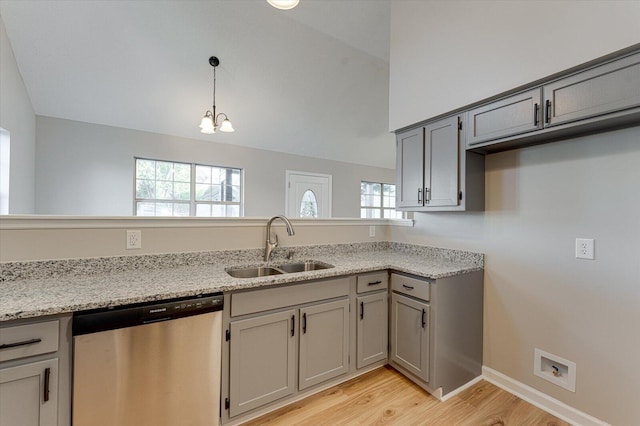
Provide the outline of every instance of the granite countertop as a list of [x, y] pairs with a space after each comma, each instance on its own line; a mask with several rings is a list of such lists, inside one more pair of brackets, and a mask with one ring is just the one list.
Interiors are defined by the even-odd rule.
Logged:
[[[141, 262], [140, 256], [125, 258], [102, 258], [98, 264], [94, 258], [85, 264], [80, 260], [74, 260], [71, 268], [68, 261], [3, 263], [0, 287], [0, 321], [43, 316], [98, 308], [217, 292], [225, 292], [355, 274], [385, 269], [389, 269], [435, 279], [482, 270], [484, 259], [483, 254], [393, 243], [375, 245], [373, 249], [366, 243], [349, 245], [319, 246], [309, 250], [297, 250], [294, 261], [310, 259], [331, 264], [336, 267], [328, 269], [244, 279], [230, 277], [224, 270], [229, 267], [259, 265], [260, 250], [209, 252], [195, 261], [192, 253], [188, 261], [179, 255], [164, 256], [150, 255]], [[279, 258], [274, 259], [273, 264], [286, 262], [282, 249]], [[113, 267], [115, 259], [119, 267]]]

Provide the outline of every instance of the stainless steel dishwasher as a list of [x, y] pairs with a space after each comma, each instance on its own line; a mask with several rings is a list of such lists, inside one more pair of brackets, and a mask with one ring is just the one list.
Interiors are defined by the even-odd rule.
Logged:
[[220, 415], [220, 380], [223, 295], [220, 293], [196, 297], [89, 311], [73, 315], [73, 405], [72, 418], [74, 426], [160, 426], [164, 425], [201, 426], [219, 425]]

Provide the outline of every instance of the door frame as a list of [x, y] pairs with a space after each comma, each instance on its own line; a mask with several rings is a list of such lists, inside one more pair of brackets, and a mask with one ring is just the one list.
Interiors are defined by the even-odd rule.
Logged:
[[289, 205], [290, 177], [292, 175], [305, 175], [313, 177], [320, 177], [328, 179], [328, 205], [329, 217], [333, 217], [332, 204], [332, 175], [328, 174], [316, 173], [300, 171], [289, 170], [285, 170], [285, 215], [288, 216], [297, 217], [297, 215], [293, 216], [289, 210]]

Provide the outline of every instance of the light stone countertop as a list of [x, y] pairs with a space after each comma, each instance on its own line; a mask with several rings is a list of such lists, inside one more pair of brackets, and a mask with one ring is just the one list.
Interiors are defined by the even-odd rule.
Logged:
[[[427, 278], [437, 279], [483, 269], [484, 255], [475, 253], [390, 243], [387, 247], [361, 247], [349, 244], [349, 250], [331, 250], [330, 246], [320, 246], [321, 250], [308, 250], [294, 260], [312, 259], [336, 266], [329, 269], [245, 279], [233, 278], [224, 271], [228, 267], [258, 265], [259, 250], [246, 250], [253, 256], [241, 257], [236, 250], [232, 256], [225, 256], [228, 252], [208, 252], [215, 254], [215, 261], [201, 264], [172, 265], [167, 267], [165, 262], [152, 268], [147, 264], [133, 268], [120, 268], [113, 272], [90, 273], [86, 270], [81, 274], [59, 274], [50, 278], [42, 277], [6, 280], [0, 282], [0, 321], [75, 312], [84, 310], [217, 292], [225, 292], [348, 275], [387, 269], [408, 273]], [[3, 264], [4, 273], [14, 265]], [[274, 264], [283, 263], [284, 259], [275, 259]], [[23, 268], [33, 262], [28, 262], [18, 266]], [[44, 266], [35, 264], [41, 271]]]

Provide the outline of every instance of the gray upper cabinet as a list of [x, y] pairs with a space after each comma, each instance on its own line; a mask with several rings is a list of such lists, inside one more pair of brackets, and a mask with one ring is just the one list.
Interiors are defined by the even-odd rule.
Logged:
[[424, 158], [424, 133], [423, 128], [419, 128], [397, 135], [397, 155], [396, 159], [397, 181], [397, 207], [420, 207], [424, 205], [422, 196], [423, 186]]
[[542, 125], [541, 97], [542, 89], [538, 88], [505, 98], [499, 101], [473, 109], [468, 114], [468, 123], [467, 142], [469, 146], [492, 140], [520, 134], [540, 129]]
[[543, 143], [570, 137], [640, 124], [640, 54], [636, 46], [635, 51], [627, 49], [625, 53], [605, 57], [531, 84], [529, 89], [486, 103], [467, 112], [469, 127], [466, 133], [467, 149], [482, 153], [497, 152], [529, 145]]
[[[465, 210], [465, 206], [461, 202], [462, 189], [464, 182], [465, 167], [467, 156], [461, 156], [460, 135], [460, 116], [454, 116], [428, 124], [423, 127], [397, 134], [397, 191], [397, 205], [399, 209], [421, 211]], [[484, 172], [484, 161], [473, 163]]]
[[299, 389], [302, 390], [348, 372], [349, 368], [349, 300], [345, 299], [332, 302], [323, 303], [300, 309], [300, 350], [299, 373]]
[[423, 197], [425, 207], [458, 206], [459, 179], [459, 118], [455, 116], [428, 125], [424, 127], [425, 142], [424, 165], [425, 163]]
[[553, 126], [572, 122], [640, 106], [640, 53], [638, 53], [579, 73], [543, 86], [545, 99], [545, 126]]
[[362, 368], [378, 361], [387, 359], [388, 335], [388, 299], [386, 291], [380, 291], [357, 298], [358, 315], [357, 330], [357, 368]]
[[230, 322], [230, 364], [229, 368], [230, 380], [230, 400], [229, 413], [232, 417], [291, 394], [295, 391], [295, 382], [296, 364], [295, 360], [297, 332], [295, 325], [296, 319], [296, 309], [265, 315], [244, 320]]

